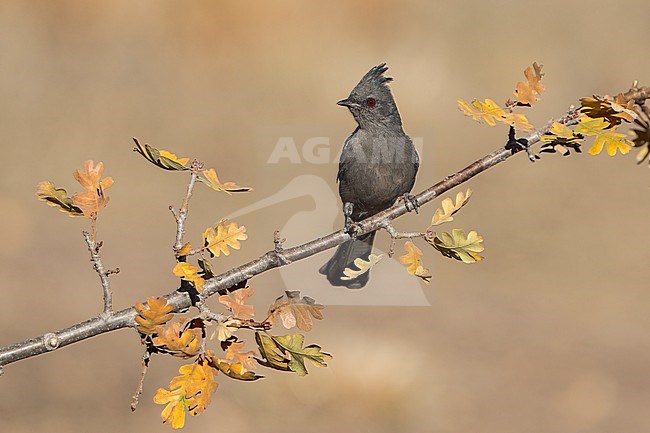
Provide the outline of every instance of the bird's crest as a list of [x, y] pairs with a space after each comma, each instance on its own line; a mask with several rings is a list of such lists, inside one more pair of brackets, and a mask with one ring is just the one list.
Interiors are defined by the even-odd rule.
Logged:
[[393, 81], [392, 77], [385, 76], [384, 74], [388, 69], [385, 63], [383, 63], [374, 67], [367, 72], [361, 80], [359, 84], [369, 84], [373, 86], [380, 87], [384, 87], [388, 88], [387, 83]]

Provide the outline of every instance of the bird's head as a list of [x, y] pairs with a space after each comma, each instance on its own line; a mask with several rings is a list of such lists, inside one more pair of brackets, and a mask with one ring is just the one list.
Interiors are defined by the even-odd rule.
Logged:
[[368, 71], [355, 87], [347, 98], [336, 103], [339, 105], [348, 107], [355, 119], [362, 128], [370, 126], [399, 126], [401, 129], [401, 119], [390, 89], [388, 83], [394, 79], [384, 75], [388, 68], [384, 62]]

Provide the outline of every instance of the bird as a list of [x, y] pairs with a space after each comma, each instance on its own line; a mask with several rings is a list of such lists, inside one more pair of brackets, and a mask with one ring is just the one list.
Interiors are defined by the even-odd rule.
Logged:
[[[385, 75], [388, 67], [383, 63], [370, 69], [353, 89], [347, 98], [336, 102], [341, 106], [348, 108], [357, 123], [357, 127], [344, 143], [339, 161], [337, 180], [345, 218], [345, 230], [349, 233], [353, 224], [391, 207], [399, 198], [403, 198], [408, 208], [409, 202], [417, 211], [417, 201], [410, 195], [419, 166], [419, 156], [410, 137], [404, 132], [401, 118], [389, 85], [393, 78]], [[333, 286], [344, 286], [350, 289], [362, 289], [369, 281], [369, 271], [353, 279], [342, 279], [346, 268], [357, 269], [353, 261], [358, 258], [368, 261], [371, 253], [376, 232], [374, 231], [351, 239], [338, 246], [333, 256], [319, 270]]]

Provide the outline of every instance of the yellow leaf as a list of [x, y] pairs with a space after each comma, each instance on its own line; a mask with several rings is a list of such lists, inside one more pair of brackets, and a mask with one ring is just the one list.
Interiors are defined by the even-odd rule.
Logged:
[[138, 314], [135, 318], [135, 321], [138, 325], [137, 330], [143, 334], [148, 335], [156, 333], [159, 326], [163, 325], [173, 317], [172, 311], [174, 307], [168, 304], [167, 299], [161, 298], [149, 297], [146, 304], [138, 303], [134, 306]]
[[543, 65], [537, 65], [537, 63], [533, 63], [533, 65], [528, 67], [524, 72], [526, 78], [526, 82], [517, 82], [514, 94], [518, 99], [521, 104], [529, 104], [532, 106], [539, 98], [535, 97], [540, 95], [544, 90], [544, 86], [540, 83], [544, 75], [541, 71]]
[[222, 253], [227, 256], [230, 254], [229, 248], [237, 250], [241, 249], [240, 241], [246, 240], [248, 238], [245, 226], [238, 226], [236, 222], [228, 222], [227, 220], [223, 220], [214, 228], [210, 227], [203, 233], [204, 247], [208, 249], [211, 257], [218, 256]]
[[183, 428], [185, 421], [185, 411], [194, 416], [201, 414], [211, 402], [211, 394], [215, 392], [218, 386], [214, 379], [214, 371], [207, 361], [203, 360], [196, 363], [184, 365], [179, 368], [180, 375], [175, 377], [170, 381], [169, 390], [159, 388], [154, 397], [154, 403], [166, 405], [161, 414], [164, 424], [170, 424], [174, 429]]
[[432, 218], [431, 224], [432, 226], [439, 225], [443, 223], [453, 221], [453, 215], [461, 209], [469, 200], [472, 193], [471, 189], [467, 189], [465, 193], [461, 191], [457, 193], [455, 205], [451, 198], [445, 198], [441, 203], [441, 208], [437, 209]]
[[254, 310], [253, 306], [245, 305], [246, 300], [255, 294], [253, 288], [244, 288], [238, 289], [226, 295], [219, 296], [218, 301], [227, 307], [237, 319], [247, 319], [252, 318], [254, 314]]
[[183, 280], [193, 283], [199, 293], [203, 290], [203, 285], [205, 281], [200, 275], [198, 275], [199, 268], [192, 266], [185, 262], [178, 262], [175, 266], [173, 270], [174, 275], [178, 276]]
[[629, 123], [638, 118], [638, 114], [634, 110], [634, 100], [626, 100], [623, 95], [618, 95], [616, 100], [609, 96], [602, 97], [595, 94], [593, 98], [581, 98], [581, 112], [592, 118], [604, 118], [612, 126], [616, 126], [624, 121]]
[[158, 330], [157, 335], [152, 341], [155, 346], [162, 352], [171, 354], [171, 355], [183, 358], [189, 358], [198, 355], [201, 349], [202, 331], [200, 328], [185, 328], [189, 323], [186, 318], [179, 322], [174, 322], [170, 323], [165, 327]]
[[485, 250], [482, 244], [483, 238], [478, 235], [476, 231], [471, 231], [466, 235], [462, 229], [453, 229], [451, 234], [443, 232], [440, 237], [436, 236], [432, 239], [426, 239], [434, 248], [441, 252], [444, 256], [468, 263], [472, 263], [483, 259], [483, 257], [476, 254]]
[[215, 337], [220, 341], [225, 341], [229, 339], [238, 328], [236, 325], [240, 321], [230, 319], [223, 322], [217, 323], [215, 329], [212, 334], [210, 338], [212, 341]]
[[202, 170], [202, 177], [199, 177], [199, 180], [207, 186], [215, 191], [224, 192], [230, 195], [237, 192], [247, 192], [252, 191], [252, 187], [242, 187], [237, 185], [233, 182], [228, 182], [222, 183], [219, 179], [215, 170], [215, 169]]
[[101, 161], [95, 166], [93, 160], [87, 160], [84, 164], [84, 169], [76, 170], [73, 174], [74, 178], [87, 190], [82, 193], [76, 193], [72, 198], [73, 204], [82, 210], [84, 215], [89, 218], [96, 216], [109, 203], [109, 197], [105, 196], [104, 191], [113, 185], [113, 179], [109, 177], [101, 179], [102, 172], [104, 167]]
[[83, 215], [83, 210], [73, 204], [72, 198], [67, 195], [67, 190], [60, 188], [56, 188], [52, 182], [46, 181], [38, 183], [36, 194], [40, 200], [44, 201], [51, 206], [58, 207], [61, 211], [66, 213], [71, 217]]
[[618, 150], [623, 154], [629, 153], [633, 143], [627, 138], [625, 134], [615, 132], [616, 128], [611, 126], [604, 118], [590, 118], [583, 114], [580, 118], [580, 122], [574, 132], [589, 136], [595, 136], [594, 143], [588, 152], [592, 155], [597, 155], [601, 153], [604, 147], [609, 156], [614, 156]]
[[304, 331], [308, 331], [312, 329], [313, 325], [312, 317], [318, 320], [322, 320], [323, 316], [322, 311], [324, 306], [316, 303], [312, 298], [306, 297], [301, 297], [299, 291], [286, 291], [284, 295], [278, 297], [269, 310], [269, 322], [272, 324], [279, 319], [285, 328], [289, 329], [295, 326]]
[[357, 271], [350, 268], [344, 268], [344, 275], [340, 280], [350, 280], [354, 279], [363, 274], [367, 272], [379, 262], [383, 257], [383, 255], [370, 254], [367, 262], [361, 258], [357, 258], [354, 260], [354, 264], [357, 268]]
[[534, 126], [529, 123], [525, 115], [512, 113], [508, 113], [503, 115], [500, 120], [502, 122], [511, 126], [516, 129], [514, 130], [526, 132], [534, 130]]
[[263, 377], [254, 373], [255, 372], [247, 370], [239, 363], [229, 363], [223, 360], [219, 359], [215, 356], [211, 356], [209, 360], [212, 367], [217, 369], [223, 373], [227, 376], [234, 379], [245, 381], [254, 381], [259, 379]]
[[483, 122], [490, 126], [495, 126], [497, 121], [501, 121], [501, 117], [505, 114], [503, 109], [498, 106], [494, 101], [488, 98], [483, 102], [476, 100], [473, 101], [471, 105], [464, 101], [459, 99], [457, 101], [459, 110], [466, 116], [472, 117], [473, 120], [480, 123]]
[[432, 277], [431, 276], [428, 269], [425, 268], [421, 260], [422, 252], [413, 242], [407, 241], [404, 245], [406, 252], [404, 255], [399, 258], [401, 263], [407, 266], [407, 272], [420, 278], [426, 283], [429, 283]]

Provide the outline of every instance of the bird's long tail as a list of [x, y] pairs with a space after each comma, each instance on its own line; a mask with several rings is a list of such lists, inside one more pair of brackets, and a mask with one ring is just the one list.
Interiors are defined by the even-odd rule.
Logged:
[[359, 236], [355, 239], [349, 240], [338, 246], [337, 250], [330, 260], [321, 267], [319, 272], [327, 277], [328, 281], [335, 286], [345, 286], [351, 289], [358, 289], [364, 287], [367, 283], [369, 279], [369, 271], [351, 280], [342, 280], [344, 268], [358, 269], [354, 264], [354, 259], [359, 258], [368, 261], [372, 248], [376, 232], [373, 232]]

